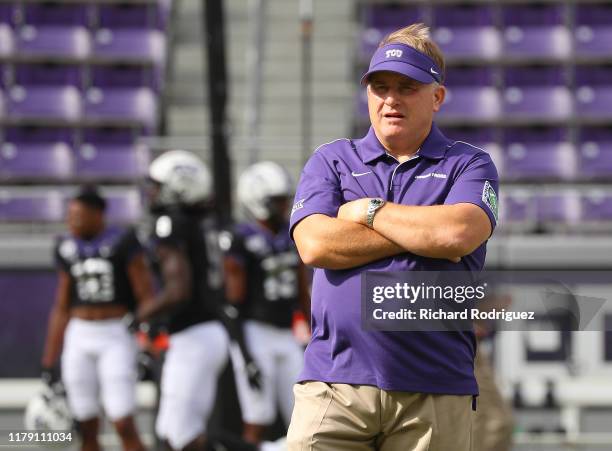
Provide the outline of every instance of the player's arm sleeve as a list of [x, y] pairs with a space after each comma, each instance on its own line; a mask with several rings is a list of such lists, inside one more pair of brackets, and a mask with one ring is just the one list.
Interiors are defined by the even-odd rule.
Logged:
[[314, 153], [306, 164], [301, 174], [300, 180], [297, 187], [294, 203], [292, 208], [290, 220], [290, 234], [293, 238], [293, 232], [296, 225], [303, 219], [313, 214], [321, 214], [335, 218], [341, 203], [341, 197], [340, 184], [338, 176], [330, 162], [325, 159], [322, 148]]
[[488, 154], [483, 152], [476, 155], [465, 167], [456, 178], [454, 183], [448, 195], [445, 200], [444, 204], [449, 205], [464, 203], [471, 203], [481, 208], [487, 215], [491, 223], [491, 233], [497, 225], [498, 218], [499, 198], [499, 185], [498, 174], [495, 166]]
[[64, 244], [64, 239], [60, 237], [56, 238], [53, 250], [53, 256], [54, 264], [57, 269], [65, 272], [70, 274], [70, 265], [68, 261], [62, 256], [61, 249], [63, 242]]
[[129, 264], [135, 257], [140, 256], [145, 253], [144, 247], [138, 238], [135, 228], [129, 228], [126, 232], [122, 239], [120, 246], [122, 246], [120, 250], [125, 259], [125, 261]]

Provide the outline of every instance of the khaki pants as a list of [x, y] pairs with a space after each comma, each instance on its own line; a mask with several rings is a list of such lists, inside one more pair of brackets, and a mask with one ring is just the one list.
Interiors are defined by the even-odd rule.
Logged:
[[377, 387], [362, 385], [332, 384], [314, 381], [294, 385], [295, 405], [287, 437], [288, 451], [369, 451], [470, 451], [472, 438], [471, 429], [472, 419], [471, 396], [437, 395], [379, 390]]
[[475, 412], [473, 429], [474, 437], [474, 451], [510, 451], [512, 444], [513, 418], [511, 408], [501, 395], [495, 383], [494, 372], [488, 357], [482, 351], [479, 345], [475, 363], [475, 373], [479, 388], [480, 395], [478, 399], [477, 411]]

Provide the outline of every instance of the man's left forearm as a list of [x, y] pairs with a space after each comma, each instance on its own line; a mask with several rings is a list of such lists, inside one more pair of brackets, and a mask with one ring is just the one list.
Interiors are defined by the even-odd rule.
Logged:
[[373, 228], [379, 233], [408, 251], [421, 256], [454, 260], [471, 253], [487, 239], [491, 231], [490, 221], [484, 212], [477, 206], [470, 204], [442, 205], [430, 206], [411, 206], [388, 203], [377, 212], [373, 222]]

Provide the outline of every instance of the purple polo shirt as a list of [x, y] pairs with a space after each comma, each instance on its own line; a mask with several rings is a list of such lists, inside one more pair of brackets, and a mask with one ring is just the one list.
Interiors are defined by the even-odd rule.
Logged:
[[[366, 331], [361, 328], [360, 288], [362, 272], [369, 270], [384, 271], [421, 270], [426, 271], [447, 270], [480, 271], [485, 263], [486, 242], [458, 263], [406, 253], [347, 270], [315, 269], [312, 291], [312, 338], [305, 352], [305, 366], [298, 380], [315, 380], [323, 382], [373, 385], [386, 390], [449, 394], [474, 395], [478, 393], [473, 367], [476, 343], [473, 332], [400, 332]], [[480, 149], [463, 142], [454, 142], [445, 137], [435, 124], [415, 157], [401, 164], [386, 152], [372, 130], [361, 140], [342, 139], [320, 146], [305, 165], [297, 189], [290, 223], [291, 231], [301, 219], [316, 213], [336, 217], [340, 205], [363, 197], [380, 197], [395, 203], [409, 205], [430, 205], [471, 203], [483, 208], [495, 228], [497, 212], [498, 177], [496, 169], [489, 155]]]

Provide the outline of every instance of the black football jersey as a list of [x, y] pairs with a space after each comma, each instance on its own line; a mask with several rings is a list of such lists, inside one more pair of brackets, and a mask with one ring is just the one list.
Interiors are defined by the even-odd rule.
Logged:
[[81, 305], [99, 305], [118, 304], [127, 306], [129, 310], [134, 310], [136, 302], [128, 275], [128, 266], [134, 256], [143, 252], [143, 248], [136, 235], [135, 230], [118, 227], [108, 227], [96, 237], [90, 240], [83, 240], [70, 235], [65, 235], [58, 238], [54, 250], [54, 255], [57, 267], [63, 270], [69, 275], [71, 282], [71, 292], [70, 301], [72, 306]]
[[236, 226], [233, 232], [228, 254], [237, 259], [243, 264], [247, 275], [247, 296], [244, 304], [241, 308], [245, 317], [265, 322], [280, 327], [290, 327], [292, 323], [293, 312], [299, 308], [298, 287], [299, 256], [296, 248], [289, 236], [287, 227], [282, 228], [279, 233], [275, 234], [255, 223], [247, 223]]
[[[177, 332], [197, 323], [212, 320], [218, 317], [217, 311], [221, 294], [222, 277], [221, 268], [221, 252], [219, 246], [219, 236], [218, 231], [213, 220], [185, 213], [176, 212], [171, 214], [164, 214], [156, 217], [153, 224], [150, 239], [151, 250], [160, 245], [172, 246], [185, 251], [192, 273], [191, 297], [184, 302], [169, 315], [167, 326], [169, 333]], [[159, 266], [154, 260], [154, 266], [157, 270], [159, 276]], [[151, 252], [151, 256], [155, 256], [155, 252]]]

